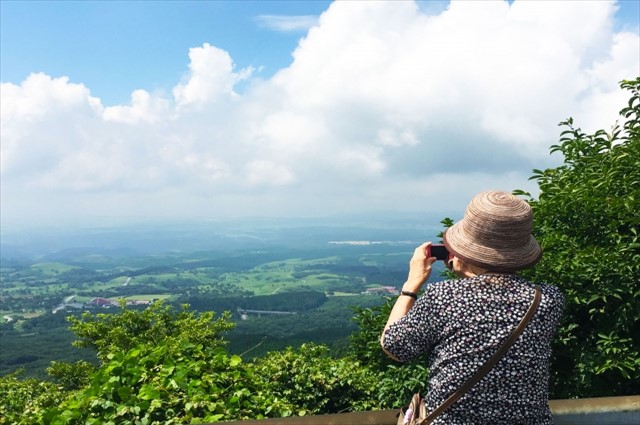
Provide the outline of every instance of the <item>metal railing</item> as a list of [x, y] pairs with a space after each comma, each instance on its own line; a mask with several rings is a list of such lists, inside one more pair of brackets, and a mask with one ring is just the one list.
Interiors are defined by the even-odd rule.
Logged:
[[[630, 396], [558, 400], [551, 400], [549, 404], [554, 417], [554, 425], [640, 425], [640, 395]], [[361, 412], [295, 417], [225, 422], [224, 425], [397, 425], [397, 410], [380, 410], [382, 411]]]

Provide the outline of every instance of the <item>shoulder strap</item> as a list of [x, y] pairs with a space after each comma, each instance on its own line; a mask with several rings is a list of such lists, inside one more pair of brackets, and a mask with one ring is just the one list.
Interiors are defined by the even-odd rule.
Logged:
[[536, 285], [534, 298], [528, 310], [523, 317], [518, 325], [499, 349], [475, 374], [437, 408], [426, 417], [423, 424], [429, 424], [440, 414], [448, 408], [485, 376], [506, 353], [521, 334], [535, 313], [540, 302], [541, 298], [541, 290], [539, 285]]

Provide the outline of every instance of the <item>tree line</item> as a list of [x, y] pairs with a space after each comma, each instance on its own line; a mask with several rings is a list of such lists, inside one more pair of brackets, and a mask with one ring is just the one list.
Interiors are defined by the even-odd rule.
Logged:
[[281, 311], [286, 312], [305, 312], [319, 307], [328, 300], [325, 292], [315, 291], [293, 291], [273, 294], [269, 295], [235, 296], [230, 296], [222, 297], [219, 295], [198, 294], [197, 296], [190, 296], [181, 298], [181, 302], [188, 304], [193, 308], [200, 311], [210, 310], [219, 312], [222, 311], [228, 311], [235, 312], [239, 309], [248, 310]]

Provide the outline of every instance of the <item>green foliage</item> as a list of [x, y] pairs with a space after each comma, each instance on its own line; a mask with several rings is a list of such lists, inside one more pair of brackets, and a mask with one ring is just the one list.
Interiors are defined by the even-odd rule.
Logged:
[[428, 376], [427, 359], [428, 353], [408, 363], [398, 363], [390, 359], [382, 350], [380, 346], [380, 337], [396, 298], [388, 298], [384, 304], [368, 308], [355, 308], [354, 320], [358, 323], [359, 331], [352, 333], [349, 353], [358, 361], [377, 376], [376, 395], [380, 408], [395, 408], [406, 403], [414, 393], [425, 389]]
[[214, 422], [228, 420], [239, 420], [285, 414], [291, 410], [267, 393], [257, 384], [258, 380], [249, 368], [245, 367], [239, 356], [229, 356], [223, 347], [207, 347], [184, 340], [170, 339], [157, 346], [139, 345], [123, 353], [112, 353], [94, 376], [90, 386], [66, 400], [61, 405], [42, 414], [38, 421], [53, 425], [62, 424], [183, 424], [197, 422]]
[[18, 371], [12, 374], [0, 377], [0, 425], [30, 425], [34, 423], [34, 417], [41, 413], [45, 410], [56, 406], [66, 397], [66, 393], [62, 387], [49, 382], [40, 381], [36, 379], [28, 379], [24, 380], [18, 379], [20, 372]]
[[[80, 318], [72, 321], [74, 330], [84, 338], [83, 346], [99, 349], [102, 366], [92, 375], [88, 385], [84, 379], [90, 366], [82, 363], [70, 364], [54, 362], [48, 370], [61, 384], [56, 389], [81, 388], [49, 404], [34, 409], [21, 419], [24, 423], [65, 424], [94, 423], [182, 423], [285, 416], [302, 413], [334, 413], [343, 409], [368, 410], [376, 407], [374, 393], [377, 383], [374, 375], [351, 359], [334, 359], [328, 355], [326, 347], [301, 349], [301, 355], [290, 350], [279, 357], [277, 353], [259, 367], [243, 363], [238, 356], [229, 355], [216, 341], [220, 338], [218, 329], [226, 330], [231, 326], [224, 317], [214, 324], [211, 313], [198, 314], [184, 310], [178, 312], [158, 303], [143, 311], [123, 307], [111, 313], [85, 314]], [[308, 399], [306, 404], [284, 389], [293, 382], [304, 386]], [[284, 368], [292, 371], [295, 377], [271, 382], [269, 368]], [[13, 417], [21, 416], [23, 407], [7, 407]], [[117, 332], [110, 332], [115, 327], [123, 327]], [[199, 342], [198, 335], [208, 337]], [[341, 302], [342, 310], [348, 308]], [[14, 380], [15, 385], [24, 385]]]
[[[600, 130], [590, 135], [574, 127], [572, 118], [563, 122], [560, 144], [552, 146], [551, 151], [564, 154], [564, 164], [556, 168], [534, 171], [532, 179], [537, 181], [541, 192], [538, 199], [529, 199], [534, 212], [534, 231], [544, 250], [543, 260], [526, 275], [533, 280], [553, 282], [565, 292], [566, 304], [564, 322], [554, 351], [552, 395], [558, 398], [640, 394], [640, 329], [637, 325], [640, 314], [640, 244], [638, 237], [640, 225], [640, 77], [634, 81], [623, 81], [621, 87], [632, 92], [628, 106], [621, 111], [624, 126], [615, 125], [610, 133]], [[527, 194], [517, 190], [515, 194]]]
[[52, 361], [46, 372], [52, 377], [56, 379], [59, 384], [66, 390], [76, 390], [84, 387], [88, 385], [92, 375], [95, 371], [95, 367], [91, 363], [81, 360], [73, 363]]
[[173, 308], [158, 301], [142, 311], [135, 309], [127, 308], [125, 301], [121, 300], [121, 310], [118, 314], [84, 312], [81, 318], [69, 317], [71, 324], [70, 328], [80, 338], [72, 343], [77, 347], [90, 347], [96, 349], [99, 357], [103, 362], [110, 353], [125, 352], [134, 347], [141, 344], [157, 345], [173, 339], [216, 347], [226, 343], [221, 334], [232, 328], [233, 324], [228, 320], [229, 314], [225, 313], [218, 319], [214, 320], [215, 313], [211, 312], [195, 313], [189, 310], [188, 305], [182, 305], [182, 309], [176, 312]]
[[382, 350], [380, 344], [380, 336], [388, 318], [396, 298], [387, 298], [385, 303], [380, 305], [366, 308], [358, 307], [354, 307], [354, 320], [358, 325], [358, 330], [351, 335], [350, 340], [350, 354], [354, 356], [360, 362], [377, 371], [382, 371], [389, 365], [396, 363], [387, 356]]
[[[228, 335], [230, 341], [228, 348], [230, 353], [241, 353], [244, 360], [257, 357], [264, 357], [268, 352], [282, 350], [288, 347], [298, 347], [304, 343], [311, 341], [329, 346], [332, 356], [344, 354], [344, 350], [349, 342], [350, 335], [358, 329], [352, 319], [353, 313], [351, 306], [357, 304], [363, 306], [369, 306], [378, 305], [385, 300], [379, 296], [361, 295], [359, 296], [339, 296], [329, 297], [320, 309], [294, 315], [264, 315], [260, 317], [249, 314], [248, 319], [239, 321], [236, 326]], [[260, 345], [256, 345], [256, 341], [263, 341]]]
[[235, 311], [239, 309], [297, 312], [305, 312], [320, 307], [327, 301], [327, 297], [324, 292], [314, 291], [291, 291], [268, 295], [253, 296], [249, 297], [245, 296], [232, 296], [222, 297], [218, 294], [200, 294], [188, 297], [184, 297], [184, 301], [196, 310]]
[[20, 379], [35, 378], [46, 380], [50, 378], [45, 371], [50, 365], [52, 360], [72, 362], [83, 360], [97, 364], [95, 351], [87, 349], [74, 349], [72, 345], [74, 334], [68, 329], [70, 325], [61, 311], [56, 314], [46, 313], [41, 316], [28, 319], [20, 319], [15, 316], [15, 320], [0, 326], [0, 375], [8, 374], [23, 368], [25, 372], [20, 375]]
[[401, 406], [407, 403], [416, 392], [424, 392], [427, 387], [427, 381], [430, 370], [425, 366], [428, 364], [426, 357], [422, 357], [418, 360], [415, 360], [409, 363], [388, 365], [378, 375], [377, 397], [382, 408], [391, 409]]
[[271, 352], [264, 358], [256, 361], [253, 367], [257, 375], [261, 376], [264, 380], [261, 386], [269, 394], [293, 406], [297, 415], [322, 414], [361, 410], [371, 410], [379, 406], [376, 396], [377, 377], [357, 361], [348, 357], [336, 359], [329, 356], [327, 347], [314, 344], [303, 344], [298, 351], [290, 348], [280, 352]]

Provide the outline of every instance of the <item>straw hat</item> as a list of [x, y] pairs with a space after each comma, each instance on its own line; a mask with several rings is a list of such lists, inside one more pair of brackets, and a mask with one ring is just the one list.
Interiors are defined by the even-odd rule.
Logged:
[[530, 267], [537, 263], [541, 257], [542, 251], [538, 243], [532, 235], [532, 212], [528, 203], [507, 192], [489, 191], [477, 194], [468, 206], [463, 219], [456, 223], [445, 232], [443, 239], [445, 245], [449, 251], [466, 262], [492, 271], [503, 272], [512, 272]]

